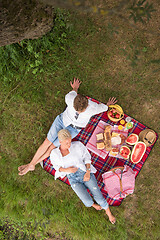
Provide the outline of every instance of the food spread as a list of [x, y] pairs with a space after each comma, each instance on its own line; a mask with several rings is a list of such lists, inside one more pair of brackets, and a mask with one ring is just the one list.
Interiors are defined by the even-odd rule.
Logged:
[[112, 131], [111, 132], [111, 127], [112, 126], [109, 125], [105, 126], [104, 131], [97, 134], [96, 135], [97, 142], [96, 143], [97, 149], [101, 150], [105, 149], [106, 151], [110, 151], [110, 154], [114, 156], [117, 156], [119, 152], [120, 148], [119, 146], [120, 146], [125, 142], [126, 138], [123, 134]]
[[110, 125], [105, 126], [104, 131], [97, 134], [96, 135], [97, 142], [96, 143], [97, 149], [109, 151], [109, 156], [122, 158], [126, 160], [129, 159], [135, 164], [137, 164], [142, 158], [146, 150], [146, 146], [144, 142], [138, 142], [139, 138], [137, 134], [133, 133], [132, 133], [128, 136], [127, 137], [122, 134], [123, 133], [127, 130], [132, 128], [134, 123], [130, 121], [133, 119], [126, 118], [126, 122], [124, 117], [124, 120], [123, 118], [124, 114], [122, 108], [118, 105], [114, 104], [116, 105], [110, 105], [109, 108], [108, 113], [108, 117], [111, 121], [116, 122], [120, 121], [120, 124], [117, 125], [118, 129], [118, 132], [114, 132], [114, 128]]

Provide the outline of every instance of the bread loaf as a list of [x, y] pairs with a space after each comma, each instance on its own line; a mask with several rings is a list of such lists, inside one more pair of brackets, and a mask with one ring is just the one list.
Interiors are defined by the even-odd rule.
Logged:
[[102, 141], [96, 143], [97, 145], [97, 149], [100, 149], [101, 150], [105, 148], [104, 142]]
[[105, 142], [104, 140], [105, 145], [105, 149], [108, 151], [110, 151], [112, 149], [111, 140], [111, 127], [112, 126], [108, 125], [105, 127], [104, 136]]
[[101, 140], [105, 140], [104, 139], [103, 133], [99, 133], [97, 134], [96, 135], [97, 141]]

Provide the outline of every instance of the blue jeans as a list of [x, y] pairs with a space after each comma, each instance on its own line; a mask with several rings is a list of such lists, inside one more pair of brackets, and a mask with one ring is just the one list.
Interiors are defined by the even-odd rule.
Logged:
[[90, 180], [88, 181], [83, 181], [83, 179], [85, 172], [80, 169], [78, 169], [77, 172], [68, 174], [67, 175], [68, 178], [72, 188], [84, 204], [87, 207], [91, 207], [93, 204], [94, 203], [90, 195], [87, 190], [87, 188], [89, 189], [95, 200], [103, 209], [107, 209], [108, 208], [108, 204], [104, 197], [103, 196], [97, 184], [97, 181], [93, 173], [90, 174]]
[[60, 145], [57, 134], [58, 134], [58, 132], [62, 129], [67, 129], [70, 133], [72, 137], [73, 138], [78, 135], [78, 133], [81, 131], [78, 129], [76, 129], [70, 126], [65, 127], [63, 123], [63, 113], [61, 113], [61, 114], [57, 116], [52, 125], [47, 135], [48, 140], [51, 142], [57, 147]]

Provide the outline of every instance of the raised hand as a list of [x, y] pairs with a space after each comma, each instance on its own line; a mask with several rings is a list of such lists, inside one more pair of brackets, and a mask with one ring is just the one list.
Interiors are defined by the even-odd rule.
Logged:
[[107, 106], [112, 105], [114, 105], [117, 101], [115, 97], [112, 97], [111, 99], [110, 97], [107, 103]]
[[75, 77], [73, 82], [73, 84], [71, 80], [70, 83], [70, 84], [73, 89], [73, 90], [77, 92], [79, 87], [81, 83], [81, 82], [78, 78], [76, 79]]

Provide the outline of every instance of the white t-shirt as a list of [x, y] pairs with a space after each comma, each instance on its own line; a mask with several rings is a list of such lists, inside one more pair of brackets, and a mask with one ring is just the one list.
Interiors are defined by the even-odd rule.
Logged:
[[[56, 171], [55, 174], [55, 179], [57, 179], [59, 177], [63, 178], [64, 177], [69, 173], [65, 172], [60, 172], [59, 169], [60, 167], [64, 168], [73, 167], [81, 168], [80, 169], [86, 172], [86, 168], [85, 164], [91, 164], [91, 156], [86, 147], [79, 141], [74, 141], [76, 142], [71, 142], [71, 146], [69, 149], [69, 154], [63, 157], [59, 148], [59, 147], [52, 150], [50, 157], [51, 162]], [[92, 164], [91, 166], [91, 173], [95, 173], [96, 171], [96, 170]]]
[[63, 113], [63, 123], [65, 127], [69, 126], [71, 124], [75, 126], [84, 128], [87, 124], [92, 116], [108, 110], [108, 106], [102, 103], [99, 104], [94, 102], [90, 100], [88, 100], [88, 105], [85, 111], [79, 114], [78, 118], [77, 119], [75, 118], [76, 114], [76, 111], [73, 106], [74, 99], [77, 95], [78, 94], [74, 91], [70, 91], [65, 97], [65, 101], [67, 105], [67, 107], [65, 111]]

